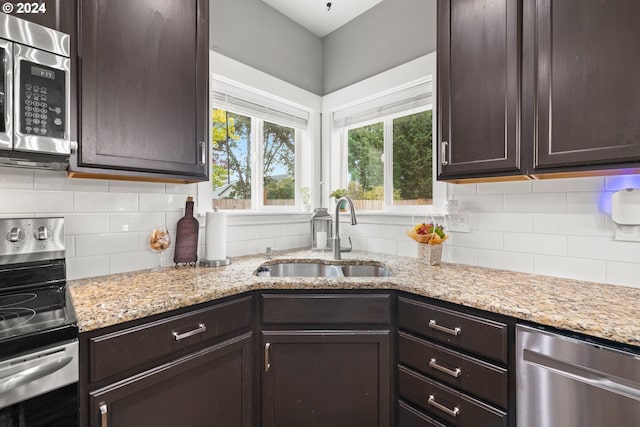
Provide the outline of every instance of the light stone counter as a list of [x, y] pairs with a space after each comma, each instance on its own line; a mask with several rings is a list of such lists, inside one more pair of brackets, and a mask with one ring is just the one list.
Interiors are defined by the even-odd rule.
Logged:
[[397, 290], [459, 304], [563, 329], [640, 347], [640, 289], [454, 264], [431, 267], [411, 258], [361, 253], [344, 253], [341, 263], [356, 264], [360, 261], [377, 261], [388, 267], [393, 273], [392, 277], [369, 278], [283, 278], [257, 277], [252, 274], [263, 263], [286, 259], [302, 260], [308, 262], [315, 260], [331, 260], [331, 254], [306, 251], [298, 251], [266, 260], [260, 256], [236, 258], [230, 266], [218, 268], [166, 268], [159, 271], [140, 271], [72, 281], [69, 284], [81, 333], [160, 313], [254, 290], [281, 289], [364, 289]]

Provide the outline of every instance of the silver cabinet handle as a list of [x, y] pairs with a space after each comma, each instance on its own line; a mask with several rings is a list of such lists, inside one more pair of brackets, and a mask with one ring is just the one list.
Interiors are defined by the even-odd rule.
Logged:
[[264, 368], [265, 372], [268, 372], [270, 369], [271, 365], [269, 361], [269, 354], [271, 343], [267, 342], [266, 344], [265, 342], [264, 353], [265, 363]]
[[206, 143], [201, 141], [200, 143], [201, 153], [200, 165], [205, 165], [206, 163]]
[[449, 375], [455, 378], [457, 378], [461, 375], [462, 371], [461, 369], [456, 367], [454, 371], [438, 364], [436, 359], [435, 358], [431, 358], [429, 364], [429, 366], [439, 371]]
[[107, 404], [103, 404], [98, 408], [100, 409], [101, 417], [101, 423], [100, 427], [108, 427], [108, 408]]
[[428, 403], [428, 405], [432, 406], [445, 413], [453, 417], [457, 417], [460, 413], [460, 409], [456, 406], [452, 409], [449, 408], [437, 402], [436, 403], [435, 396], [433, 395], [429, 395], [427, 403]]
[[428, 327], [454, 336], [457, 336], [461, 334], [461, 328], [457, 327], [453, 328], [453, 329], [438, 325], [436, 321], [436, 320], [431, 319], [433, 320], [429, 320]]
[[448, 151], [448, 141], [443, 141], [442, 140], [440, 149], [441, 159], [441, 165], [448, 165], [449, 163], [447, 159]]
[[205, 332], [207, 329], [205, 324], [204, 323], [200, 323], [197, 328], [187, 332], [181, 333], [176, 332], [172, 332], [173, 338], [177, 341]]

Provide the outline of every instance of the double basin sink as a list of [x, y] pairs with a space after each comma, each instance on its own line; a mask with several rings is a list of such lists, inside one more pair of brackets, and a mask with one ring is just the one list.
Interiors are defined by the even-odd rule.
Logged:
[[257, 275], [271, 277], [387, 277], [392, 274], [386, 267], [376, 264], [354, 265], [342, 265], [334, 264], [282, 261], [263, 265], [254, 273]]

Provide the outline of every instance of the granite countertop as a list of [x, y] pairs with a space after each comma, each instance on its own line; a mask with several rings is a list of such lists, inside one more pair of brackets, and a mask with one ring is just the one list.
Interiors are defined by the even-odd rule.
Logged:
[[640, 289], [462, 265], [444, 263], [439, 266], [429, 266], [411, 258], [354, 252], [343, 254], [342, 264], [356, 264], [364, 262], [378, 262], [388, 267], [393, 275], [389, 277], [355, 278], [256, 277], [252, 273], [263, 263], [273, 263], [282, 259], [331, 262], [331, 254], [306, 251], [296, 251], [267, 260], [262, 256], [236, 257], [230, 266], [215, 268], [167, 268], [156, 271], [148, 270], [70, 281], [69, 285], [81, 333], [164, 312], [253, 290], [282, 289], [376, 289], [397, 290], [459, 304], [563, 329], [640, 347]]

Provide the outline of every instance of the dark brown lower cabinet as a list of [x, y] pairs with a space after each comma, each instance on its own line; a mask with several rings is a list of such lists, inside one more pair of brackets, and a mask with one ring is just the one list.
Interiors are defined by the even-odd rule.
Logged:
[[252, 423], [252, 357], [253, 337], [251, 332], [200, 350], [168, 363], [91, 392], [89, 402], [91, 427], [176, 427], [180, 426], [197, 427], [213, 426], [230, 427], [250, 427]]
[[263, 362], [262, 367], [262, 427], [387, 427], [391, 425], [390, 368], [390, 330], [298, 330], [294, 331], [262, 331]]

